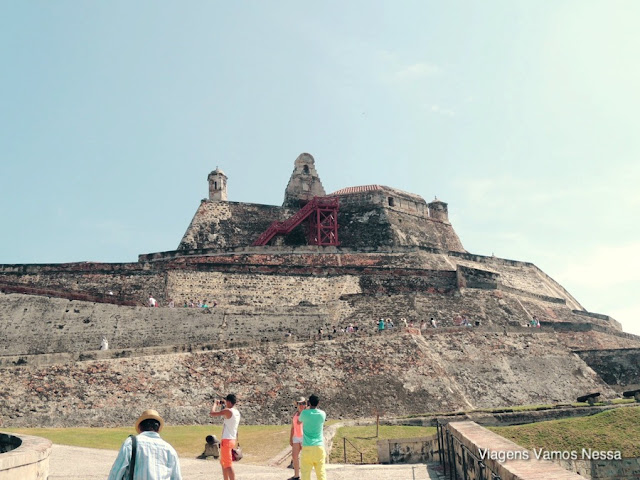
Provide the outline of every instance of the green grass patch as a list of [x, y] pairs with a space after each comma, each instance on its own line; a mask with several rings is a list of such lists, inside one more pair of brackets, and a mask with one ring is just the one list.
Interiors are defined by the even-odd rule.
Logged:
[[365, 426], [343, 427], [338, 430], [334, 438], [332, 450], [330, 458], [330, 462], [335, 463], [344, 463], [343, 438], [347, 438], [357, 448], [355, 448], [347, 442], [347, 463], [360, 463], [360, 455], [356, 449], [363, 453], [363, 463], [378, 463], [377, 446], [377, 441], [382, 439], [411, 438], [433, 435], [437, 432], [435, 427], [399, 426], [391, 426], [381, 425], [379, 428], [379, 437], [376, 437], [376, 425]]
[[622, 457], [640, 457], [640, 407], [611, 409], [591, 416], [541, 422], [531, 424], [503, 427], [490, 427], [491, 430], [528, 449], [541, 448], [546, 450], [579, 451], [583, 448], [595, 450], [620, 450]]
[[[46, 438], [56, 444], [92, 448], [118, 450], [128, 435], [136, 433], [133, 428], [119, 427], [121, 428], [7, 428], [2, 431], [32, 435]], [[241, 425], [239, 429], [239, 441], [243, 449], [244, 459], [249, 463], [263, 463], [270, 459], [283, 449], [289, 445], [290, 425], [269, 425], [265, 426]], [[221, 438], [221, 425], [195, 426], [165, 426], [160, 435], [175, 448], [180, 456], [195, 457], [203, 452], [206, 435], [211, 434]]]

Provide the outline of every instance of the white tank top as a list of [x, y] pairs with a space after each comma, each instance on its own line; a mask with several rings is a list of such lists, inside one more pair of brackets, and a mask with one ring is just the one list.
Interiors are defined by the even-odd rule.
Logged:
[[229, 409], [233, 415], [228, 419], [224, 418], [223, 422], [223, 426], [222, 439], [237, 439], [237, 431], [240, 420], [240, 412], [234, 408]]

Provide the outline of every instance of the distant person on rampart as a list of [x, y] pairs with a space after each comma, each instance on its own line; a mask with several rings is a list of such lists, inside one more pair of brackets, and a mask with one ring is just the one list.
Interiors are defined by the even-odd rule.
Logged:
[[292, 463], [294, 471], [294, 476], [289, 478], [288, 480], [300, 480], [300, 462], [299, 458], [302, 447], [303, 435], [303, 423], [299, 420], [299, 416], [302, 411], [306, 409], [307, 405], [307, 401], [304, 397], [300, 397], [295, 401], [296, 411], [292, 418], [292, 424], [290, 432], [290, 444], [292, 448]]
[[378, 323], [378, 333], [382, 333], [384, 331], [385, 327], [385, 322], [383, 318], [380, 318], [379, 322]]
[[129, 478], [129, 469], [131, 464], [133, 445], [135, 441], [135, 459], [133, 480], [182, 480], [178, 456], [174, 448], [160, 437], [159, 432], [163, 429], [164, 421], [156, 410], [145, 410], [135, 423], [135, 428], [139, 435], [128, 437], [123, 444], [111, 469], [108, 480], [120, 480]]
[[431, 325], [433, 328], [437, 328], [438, 326], [436, 319], [433, 317], [431, 317], [430, 321]]
[[108, 340], [104, 337], [103, 337], [101, 342], [100, 349], [101, 350], [108, 350], [109, 348]]
[[218, 459], [220, 455], [220, 443], [215, 435], [207, 435], [205, 439], [205, 445], [203, 453], [197, 458], [201, 459]]
[[148, 306], [151, 307], [157, 307], [157, 300], [151, 295], [150, 294], [148, 301]]
[[175, 304], [173, 300], [174, 299], [170, 299], [168, 305], [169, 308], [175, 308]]
[[235, 407], [237, 400], [235, 394], [228, 394], [223, 400], [219, 400], [215, 402], [210, 411], [210, 416], [214, 417], [223, 416], [223, 426], [220, 459], [223, 475], [223, 480], [235, 480], [235, 473], [233, 469], [233, 460], [232, 451], [237, 445], [238, 428], [240, 420], [240, 413]]
[[309, 397], [308, 402], [309, 408], [300, 412], [299, 419], [303, 424], [303, 435], [300, 470], [301, 470], [301, 480], [310, 480], [311, 474], [311, 470], [315, 469], [316, 476], [317, 480], [326, 480], [325, 463], [325, 454], [323, 432], [323, 428], [326, 417], [325, 412], [317, 408], [319, 403], [319, 397], [314, 394]]

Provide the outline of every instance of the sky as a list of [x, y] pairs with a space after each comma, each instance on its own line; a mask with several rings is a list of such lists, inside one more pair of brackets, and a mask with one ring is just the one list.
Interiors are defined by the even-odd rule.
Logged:
[[638, 224], [640, 167], [640, 32], [640, 1], [588, 0], [389, 1], [363, 0], [311, 2], [289, 1], [72, 1], [0, 0], [0, 263], [135, 262], [139, 254], [176, 249], [202, 198], [208, 197], [206, 175], [218, 166], [227, 173], [229, 201], [280, 205], [297, 155], [311, 152], [326, 192], [357, 185], [382, 184], [448, 202], [451, 221], [468, 252], [531, 262], [564, 286], [587, 310], [612, 316], [630, 333], [640, 334], [640, 228]]

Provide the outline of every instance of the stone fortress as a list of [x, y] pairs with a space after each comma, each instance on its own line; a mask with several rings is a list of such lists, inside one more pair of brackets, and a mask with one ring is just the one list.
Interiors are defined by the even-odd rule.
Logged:
[[[287, 423], [291, 412], [291, 399], [301, 394], [319, 393], [330, 418], [370, 417], [375, 409], [391, 416], [474, 408], [575, 401], [577, 396], [596, 390], [609, 399], [639, 383], [640, 337], [624, 333], [619, 323], [605, 315], [586, 311], [563, 287], [531, 263], [467, 253], [448, 218], [448, 204], [436, 199], [428, 204], [421, 196], [381, 185], [347, 187], [326, 195], [311, 155], [302, 153], [297, 159], [281, 207], [228, 201], [226, 175], [218, 168], [208, 175], [209, 198], [203, 199], [176, 250], [141, 255], [136, 263], [93, 263], [0, 265], [0, 379], [1, 385], [0, 426], [130, 425], [140, 406], [159, 409], [171, 423], [207, 423], [210, 403], [225, 391], [238, 394], [245, 421], [252, 423]], [[397, 328], [376, 334], [375, 324], [379, 318], [392, 319]], [[191, 300], [218, 304], [214, 309], [183, 308]], [[434, 318], [439, 328], [403, 328], [404, 322], [416, 325]], [[358, 334], [332, 333], [351, 324], [359, 325]], [[147, 308], [146, 301], [152, 293], [162, 308]], [[110, 350], [98, 351], [102, 336], [109, 340]], [[459, 316], [466, 316], [474, 327], [459, 326]], [[535, 316], [543, 328], [527, 327]]]

